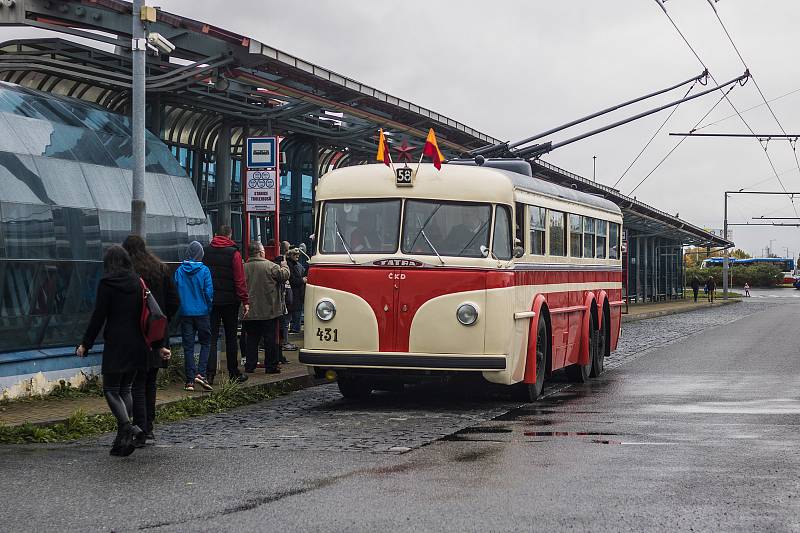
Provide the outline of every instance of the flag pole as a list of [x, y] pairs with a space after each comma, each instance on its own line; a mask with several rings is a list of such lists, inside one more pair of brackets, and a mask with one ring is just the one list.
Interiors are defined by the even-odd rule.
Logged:
[[422, 160], [424, 156], [424, 148], [423, 151], [421, 155], [416, 169], [414, 172], [414, 176], [416, 176], [421, 165]]

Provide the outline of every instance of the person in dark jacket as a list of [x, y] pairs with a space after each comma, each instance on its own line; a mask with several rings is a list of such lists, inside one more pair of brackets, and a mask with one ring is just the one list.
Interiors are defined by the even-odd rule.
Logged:
[[301, 331], [301, 325], [303, 306], [305, 294], [306, 279], [304, 269], [300, 262], [300, 253], [297, 248], [293, 248], [287, 254], [287, 261], [290, 271], [290, 277], [289, 281], [292, 292], [292, 297], [291, 302], [288, 306], [291, 319], [290, 321], [289, 332], [299, 334]]
[[247, 316], [249, 309], [248, 292], [244, 274], [243, 261], [235, 242], [231, 240], [232, 230], [230, 226], [222, 225], [209, 245], [204, 248], [204, 262], [210, 270], [214, 289], [214, 302], [211, 314], [211, 349], [208, 362], [207, 374], [209, 383], [213, 384], [217, 368], [217, 349], [220, 321], [224, 327], [227, 367], [230, 379], [242, 382], [247, 380], [247, 376], [239, 371], [237, 336], [240, 304], [243, 308], [243, 316]]
[[110, 409], [117, 421], [118, 432], [110, 451], [110, 455], [125, 456], [132, 454], [136, 444], [144, 441], [144, 433], [138, 426], [131, 424], [132, 400], [131, 388], [137, 372], [146, 370], [149, 349], [144, 338], [140, 323], [144, 293], [139, 276], [135, 274], [129, 254], [121, 246], [113, 245], [106, 251], [103, 262], [104, 274], [98, 286], [94, 310], [80, 345], [76, 349], [76, 355], [84, 358], [91, 349], [98, 334], [103, 328], [104, 345], [101, 368], [103, 379], [103, 392]]
[[[145, 282], [168, 321], [177, 313], [180, 302], [174, 282], [165, 264], [147, 249], [144, 239], [136, 235], [129, 235], [122, 245], [129, 254], [135, 271]], [[161, 341], [153, 343], [150, 348], [146, 372], [138, 372], [133, 386], [133, 422], [144, 431], [148, 440], [154, 440], [153, 429], [157, 388], [157, 376], [159, 368], [165, 368], [171, 355], [169, 348], [169, 333]]]
[[708, 297], [709, 302], [713, 303], [715, 294], [716, 284], [714, 278], [710, 276], [707, 281]]
[[[290, 285], [287, 280], [284, 290], [284, 301], [286, 308], [284, 312], [278, 320], [278, 360], [280, 364], [288, 364], [289, 362], [283, 353], [284, 349], [290, 350], [298, 348], [289, 342], [289, 331], [290, 315], [287, 307], [291, 305], [293, 293]], [[286, 262], [286, 257], [292, 245], [287, 241], [281, 241], [279, 248], [280, 254], [273, 259], [273, 262], [280, 265]], [[274, 240], [269, 241], [274, 244]]]
[[691, 287], [693, 291], [694, 300], [695, 304], [698, 300], [698, 296], [700, 287], [700, 283], [698, 278], [696, 276], [692, 279], [691, 283]]
[[[193, 392], [195, 383], [209, 391], [213, 389], [207, 378], [206, 371], [210, 349], [211, 333], [209, 324], [212, 305], [215, 294], [213, 289], [212, 278], [208, 268], [201, 262], [204, 256], [203, 247], [198, 241], [192, 241], [187, 249], [186, 258], [174, 274], [174, 278], [180, 300], [181, 331], [184, 354], [186, 384], [184, 389]], [[198, 363], [195, 367], [194, 352], [195, 334], [201, 344]]]

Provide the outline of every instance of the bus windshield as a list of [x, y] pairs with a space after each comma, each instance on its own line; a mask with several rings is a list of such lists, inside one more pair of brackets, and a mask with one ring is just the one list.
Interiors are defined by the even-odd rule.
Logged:
[[402, 252], [407, 254], [436, 255], [456, 257], [483, 257], [481, 246], [488, 247], [489, 235], [489, 226], [491, 218], [491, 208], [490, 204], [458, 202], [444, 202], [421, 200], [406, 200], [403, 228]]
[[336, 254], [355, 253], [394, 253], [397, 249], [399, 229], [400, 209], [401, 203], [399, 199], [394, 200], [342, 201], [328, 201], [324, 203], [320, 253]]

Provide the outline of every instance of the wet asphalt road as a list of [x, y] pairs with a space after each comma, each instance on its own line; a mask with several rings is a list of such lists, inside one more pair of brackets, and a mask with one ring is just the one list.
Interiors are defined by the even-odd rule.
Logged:
[[800, 301], [780, 290], [734, 305], [625, 324], [621, 349], [608, 360], [608, 372], [588, 385], [570, 385], [557, 375], [540, 402], [521, 407], [505, 398], [457, 388], [430, 387], [401, 394], [382, 394], [365, 403], [341, 401], [333, 386], [314, 387], [270, 402], [158, 428], [159, 446], [140, 451], [125, 460], [107, 456], [107, 437], [65, 445], [0, 447], [1, 494], [0, 531], [83, 530], [249, 530], [373, 531], [377, 530], [700, 531], [800, 531], [800, 435], [800, 334], [797, 330]]

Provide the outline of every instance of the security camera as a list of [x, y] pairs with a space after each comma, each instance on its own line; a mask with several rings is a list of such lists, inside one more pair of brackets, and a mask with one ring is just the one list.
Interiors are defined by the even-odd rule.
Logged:
[[147, 39], [147, 44], [155, 48], [160, 52], [164, 54], [171, 54], [175, 50], [176, 46], [160, 34], [155, 32], [153, 32], [148, 34]]

